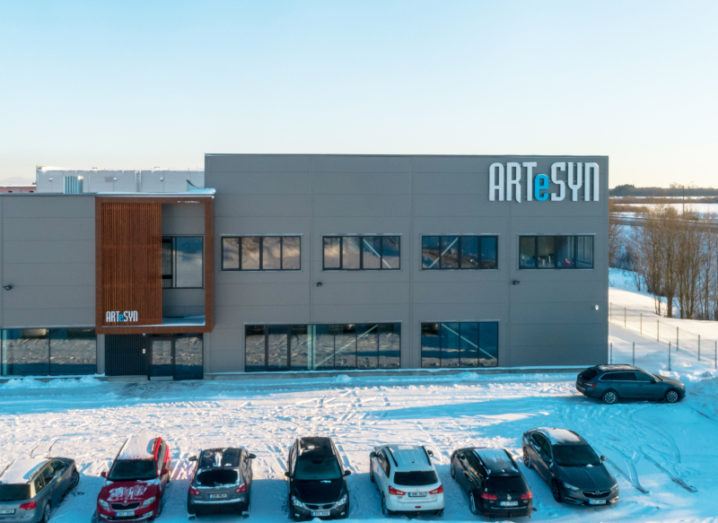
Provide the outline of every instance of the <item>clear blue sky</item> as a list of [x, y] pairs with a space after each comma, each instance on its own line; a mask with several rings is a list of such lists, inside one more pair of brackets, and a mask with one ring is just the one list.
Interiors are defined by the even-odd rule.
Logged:
[[302, 1], [52, 1], [0, 1], [0, 183], [32, 181], [35, 165], [135, 168], [145, 167], [202, 168], [204, 152], [427, 153], [609, 154], [612, 186], [621, 183], [668, 185], [673, 182], [718, 185], [718, 1], [601, 0], [393, 1], [384, 0]]

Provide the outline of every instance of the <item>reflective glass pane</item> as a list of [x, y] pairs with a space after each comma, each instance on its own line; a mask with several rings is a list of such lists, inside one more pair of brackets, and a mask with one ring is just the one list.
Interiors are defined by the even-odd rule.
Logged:
[[440, 267], [439, 263], [441, 250], [440, 240], [440, 236], [422, 236], [422, 269], [439, 269]]
[[481, 322], [479, 325], [479, 364], [482, 366], [496, 366], [498, 363], [498, 322]]
[[557, 267], [562, 268], [575, 268], [575, 236], [555, 236], [556, 257]]
[[241, 237], [241, 266], [242, 270], [260, 270], [260, 248], [261, 238], [255, 236]]
[[91, 329], [51, 329], [50, 334], [50, 375], [67, 375], [90, 374], [96, 373], [96, 360], [97, 352], [95, 331]]
[[362, 246], [363, 266], [364, 269], [381, 269], [381, 263], [382, 241], [381, 237], [375, 236], [371, 236], [369, 237], [363, 237], [361, 241]]
[[267, 336], [267, 366], [268, 370], [280, 370], [289, 368], [288, 361], [289, 350], [288, 341], [288, 326], [284, 325], [271, 325], [266, 328], [268, 333]]
[[203, 237], [187, 237], [175, 237], [175, 287], [180, 288], [201, 288], [203, 285]]
[[293, 370], [306, 370], [310, 368], [309, 364], [308, 329], [306, 325], [292, 325], [290, 328], [289, 342], [290, 346], [290, 365]]
[[355, 236], [346, 236], [342, 238], [342, 269], [360, 269], [360, 253], [361, 249], [360, 244], [360, 238]]
[[240, 268], [239, 259], [239, 238], [235, 237], [226, 237], [222, 239], [222, 266], [223, 270], [237, 270]]
[[360, 324], [356, 326], [357, 334], [357, 368], [376, 368], [378, 365], [378, 329], [376, 324]]
[[440, 331], [438, 323], [422, 323], [421, 327], [422, 367], [435, 368], [441, 366], [441, 340], [439, 332]]
[[464, 322], [459, 324], [460, 330], [460, 351], [461, 367], [474, 367], [478, 366], [478, 339], [479, 331], [478, 324], [474, 322]]
[[262, 247], [263, 251], [262, 264], [262, 270], [281, 270], [281, 238], [277, 237], [267, 236], [262, 239]]
[[401, 349], [400, 338], [400, 323], [392, 324], [378, 324], [379, 334], [379, 368], [398, 368], [400, 365], [400, 353]]
[[556, 259], [555, 238], [552, 236], [539, 236], [537, 239], [537, 268], [554, 268], [556, 265]]
[[162, 288], [170, 288], [173, 284], [173, 242], [172, 238], [163, 238], [162, 243]]
[[323, 237], [323, 265], [324, 269], [341, 269], [341, 237]]
[[520, 268], [536, 268], [536, 244], [535, 242], [536, 238], [532, 236], [520, 236], [519, 246]]
[[460, 366], [460, 347], [459, 324], [455, 322], [450, 323], [440, 323], [441, 345], [441, 367], [456, 367]]
[[32, 375], [47, 375], [49, 371], [49, 342], [48, 329], [7, 329], [3, 331], [2, 364], [2, 374], [11, 376]]
[[460, 240], [461, 246], [461, 252], [460, 267], [463, 269], [479, 269], [479, 238], [476, 236], [462, 236]]
[[594, 259], [593, 246], [593, 236], [577, 236], [577, 249], [576, 268], [593, 268]]
[[264, 326], [260, 325], [247, 325], [245, 331], [245, 369], [248, 371], [265, 369], [265, 341]]
[[443, 236], [441, 239], [441, 259], [440, 264], [442, 269], [452, 269], [459, 268], [459, 236]]
[[174, 339], [175, 347], [175, 379], [201, 379], [203, 376], [203, 340], [201, 336], [188, 335], [186, 336], [179, 336]]
[[335, 325], [317, 325], [315, 329], [316, 333], [315, 342], [315, 358], [314, 365], [316, 369], [330, 369], [334, 367], [334, 345]]
[[498, 238], [495, 236], [484, 236], [480, 238], [480, 269], [496, 269], [498, 266]]
[[299, 270], [301, 266], [300, 249], [300, 237], [296, 236], [287, 236], [282, 238], [282, 270]]
[[382, 269], [400, 269], [400, 236], [384, 236], [382, 239]]
[[172, 339], [153, 339], [151, 342], [151, 359], [150, 374], [153, 376], [173, 376], [172, 348]]
[[357, 340], [357, 334], [355, 324], [338, 325], [338, 332], [335, 337], [335, 368], [357, 368], [357, 356], [356, 352]]

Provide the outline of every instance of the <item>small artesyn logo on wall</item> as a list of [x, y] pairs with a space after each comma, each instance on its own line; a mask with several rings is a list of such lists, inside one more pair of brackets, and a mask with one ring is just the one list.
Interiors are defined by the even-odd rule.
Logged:
[[106, 311], [105, 316], [105, 323], [135, 323], [139, 321], [139, 314], [137, 310], [129, 310], [127, 311]]
[[554, 162], [550, 168], [550, 175], [546, 173], [535, 173], [537, 162], [493, 162], [489, 168], [489, 201], [514, 201], [520, 203], [524, 201], [552, 202], [569, 200], [573, 202], [583, 201], [588, 202], [599, 202], [600, 191], [599, 180], [599, 165], [594, 162]]

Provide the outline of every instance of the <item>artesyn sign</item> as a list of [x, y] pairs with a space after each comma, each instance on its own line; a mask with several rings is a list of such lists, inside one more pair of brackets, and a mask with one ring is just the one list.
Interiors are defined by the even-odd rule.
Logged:
[[105, 323], [137, 323], [139, 320], [139, 314], [137, 310], [130, 310], [126, 311], [105, 311]]
[[600, 171], [599, 165], [594, 162], [573, 162], [561, 161], [552, 163], [548, 172], [535, 173], [538, 163], [530, 160], [522, 162], [494, 162], [489, 167], [489, 200], [493, 202], [513, 201], [517, 202], [530, 201], [544, 202], [551, 201], [555, 202], [568, 200], [573, 202], [584, 201], [599, 201], [600, 191], [599, 181]]

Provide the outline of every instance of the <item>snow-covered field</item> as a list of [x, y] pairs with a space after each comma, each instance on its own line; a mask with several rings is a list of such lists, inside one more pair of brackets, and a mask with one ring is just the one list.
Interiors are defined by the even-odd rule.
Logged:
[[[505, 446], [519, 457], [521, 432], [536, 426], [557, 426], [575, 429], [609, 459], [609, 468], [620, 483], [621, 499], [615, 507], [590, 509], [558, 505], [537, 475], [521, 466], [534, 493], [534, 521], [718, 521], [718, 378], [711, 365], [688, 359], [674, 368], [687, 383], [688, 397], [680, 404], [625, 403], [609, 406], [584, 399], [574, 389], [575, 374], [488, 374], [464, 373], [445, 375], [339, 376], [331, 378], [293, 378], [232, 381], [122, 383], [94, 380], [38, 382], [18, 379], [0, 386], [0, 469], [15, 457], [48, 453], [76, 458], [82, 474], [79, 486], [53, 514], [52, 522], [90, 521], [104, 471], [128, 433], [145, 429], [166, 437], [172, 449], [173, 473], [161, 522], [186, 521], [185, 504], [190, 458], [202, 446], [236, 444], [245, 446], [257, 454], [250, 521], [268, 522], [287, 521], [285, 467], [288, 445], [299, 435], [327, 435], [333, 437], [353, 475], [348, 477], [352, 505], [350, 521], [382, 521], [378, 496], [368, 477], [369, 452], [373, 445], [387, 442], [422, 443], [434, 450], [446, 493], [447, 506], [443, 521], [473, 521], [466, 500], [449, 476], [448, 466], [451, 450], [468, 445]], [[617, 358], [626, 357], [626, 348], [637, 339], [650, 344], [631, 330], [610, 325]], [[656, 372], [664, 368], [661, 358], [640, 362]]]

